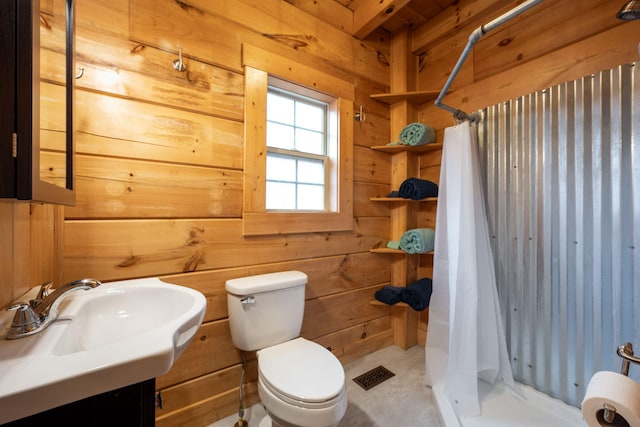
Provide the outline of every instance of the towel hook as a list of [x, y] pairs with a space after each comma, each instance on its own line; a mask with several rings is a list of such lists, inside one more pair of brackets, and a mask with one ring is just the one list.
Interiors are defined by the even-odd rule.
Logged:
[[183, 72], [186, 70], [186, 66], [183, 60], [182, 53], [182, 48], [179, 44], [178, 46], [179, 50], [179, 58], [173, 61], [173, 67], [176, 71]]
[[361, 104], [358, 112], [354, 115], [354, 119], [359, 122], [364, 123], [366, 120], [366, 115], [363, 110], [363, 106]]

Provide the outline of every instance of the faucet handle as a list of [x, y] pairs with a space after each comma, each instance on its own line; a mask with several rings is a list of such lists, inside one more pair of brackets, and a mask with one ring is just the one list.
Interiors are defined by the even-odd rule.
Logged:
[[7, 335], [7, 339], [12, 339], [27, 335], [39, 328], [41, 324], [41, 319], [35, 312], [29, 303], [19, 302], [8, 307], [6, 311], [16, 311], [9, 331]]
[[51, 292], [52, 282], [46, 282], [41, 285], [37, 295], [35, 299], [30, 300], [29, 303], [32, 308], [36, 308]]

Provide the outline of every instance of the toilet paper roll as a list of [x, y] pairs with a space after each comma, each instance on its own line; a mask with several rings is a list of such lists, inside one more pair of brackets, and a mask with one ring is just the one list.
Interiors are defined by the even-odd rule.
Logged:
[[[607, 371], [600, 371], [593, 375], [588, 385], [582, 405], [583, 418], [590, 427], [610, 426], [617, 427], [640, 427], [640, 384], [624, 375]], [[616, 414], [612, 423], [607, 423], [604, 419], [604, 405], [610, 405], [615, 408]]]

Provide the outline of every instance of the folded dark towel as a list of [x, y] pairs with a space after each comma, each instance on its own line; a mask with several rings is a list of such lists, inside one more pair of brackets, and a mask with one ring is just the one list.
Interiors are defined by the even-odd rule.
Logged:
[[399, 191], [391, 191], [387, 196], [387, 197], [392, 198], [400, 198], [401, 196]]
[[430, 181], [417, 178], [408, 178], [400, 185], [399, 192], [400, 197], [407, 199], [419, 200], [428, 197], [437, 197], [438, 193], [438, 185]]
[[417, 311], [421, 311], [429, 307], [432, 290], [432, 280], [429, 278], [423, 278], [406, 286], [400, 294], [401, 301], [407, 304]]
[[401, 301], [401, 293], [406, 289], [402, 287], [390, 286], [385, 286], [379, 290], [375, 294], [375, 298], [379, 301], [391, 305], [395, 304]]

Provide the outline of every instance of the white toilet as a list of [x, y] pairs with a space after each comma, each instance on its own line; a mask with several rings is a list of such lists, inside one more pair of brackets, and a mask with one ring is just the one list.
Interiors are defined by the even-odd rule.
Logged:
[[338, 359], [328, 350], [320, 345], [299, 336], [304, 313], [306, 274], [298, 271], [288, 271], [227, 280], [226, 285], [230, 329], [233, 342], [237, 348], [246, 351], [257, 350], [258, 369], [259, 373], [258, 384], [259, 395], [268, 415], [260, 423], [260, 427], [280, 426], [285, 427], [335, 427], [346, 413], [347, 401], [344, 370]]

